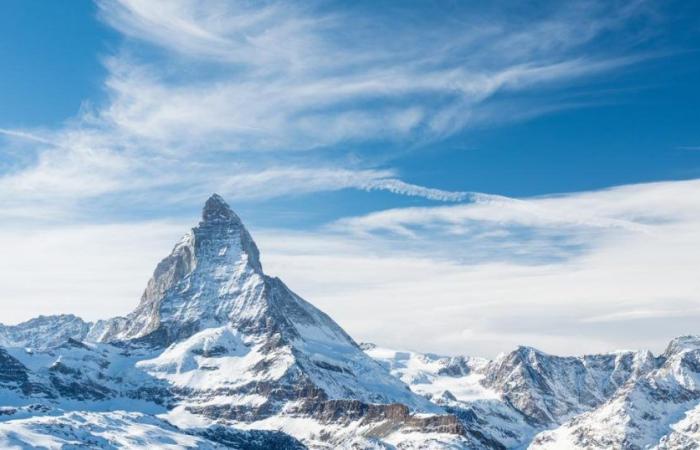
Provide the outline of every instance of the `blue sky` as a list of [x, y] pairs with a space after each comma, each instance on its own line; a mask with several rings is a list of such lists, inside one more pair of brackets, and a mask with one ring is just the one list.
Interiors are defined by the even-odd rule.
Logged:
[[[677, 328], [671, 318], [695, 304], [692, 260], [681, 249], [692, 248], [700, 173], [700, 133], [696, 124], [700, 102], [700, 10], [691, 2], [536, 2], [524, 7], [515, 2], [476, 3], [376, 2], [253, 3], [123, 0], [52, 2], [8, 0], [0, 4], [0, 210], [6, 247], [30, 254], [4, 267], [16, 282], [0, 290], [13, 322], [37, 313], [76, 312], [91, 318], [124, 313], [132, 307], [152, 266], [195, 218], [210, 192], [222, 193], [249, 225], [273, 269], [309, 300], [323, 307], [360, 339], [382, 340], [394, 346], [425, 347], [421, 334], [409, 339], [381, 322], [419, 321], [420, 307], [405, 315], [397, 291], [418, 306], [426, 302], [407, 286], [419, 270], [430, 274], [420, 286], [436, 305], [461, 311], [453, 325], [436, 324], [448, 330], [436, 351], [489, 354], [523, 342], [584, 351], [636, 345], [651, 320], [660, 332], [639, 345], [655, 345]], [[580, 281], [596, 285], [589, 295], [593, 310], [582, 312], [568, 300], [564, 280], [581, 276], [594, 261], [599, 274]], [[526, 331], [508, 335], [501, 331], [524, 303], [545, 322], [567, 324], [547, 331], [536, 319]], [[639, 261], [670, 259], [664, 270], [641, 265], [636, 273], [654, 285], [638, 288], [631, 274], [604, 275], [624, 264], [620, 254]], [[376, 325], [353, 314], [356, 298], [382, 305]], [[27, 287], [27, 267], [54, 283], [52, 300], [43, 288]], [[526, 272], [540, 290], [520, 299], [519, 277]], [[495, 276], [513, 287], [512, 296], [487, 282]], [[648, 234], [668, 237], [667, 245], [649, 244]], [[468, 321], [477, 306], [484, 316], [477, 324]], [[464, 295], [462, 289], [479, 287], [478, 295]], [[621, 280], [628, 280], [630, 291], [619, 292]], [[107, 272], [96, 281], [92, 267]], [[423, 324], [424, 337], [436, 330]]]

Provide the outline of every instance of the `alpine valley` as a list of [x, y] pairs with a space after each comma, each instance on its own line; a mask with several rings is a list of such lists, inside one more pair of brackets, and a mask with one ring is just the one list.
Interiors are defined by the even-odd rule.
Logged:
[[551, 356], [532, 348], [520, 347], [493, 360], [398, 351], [355, 342], [336, 322], [290, 290], [281, 280], [264, 274], [256, 245], [239, 218], [217, 194], [205, 203], [201, 220], [157, 266], [136, 309], [129, 315], [91, 323], [72, 315], [42, 316], [18, 325], [0, 326], [0, 448], [74, 448], [331, 449], [700, 449], [700, 337], [677, 337], [659, 357], [645, 351], [620, 351], [607, 354], [567, 357]]

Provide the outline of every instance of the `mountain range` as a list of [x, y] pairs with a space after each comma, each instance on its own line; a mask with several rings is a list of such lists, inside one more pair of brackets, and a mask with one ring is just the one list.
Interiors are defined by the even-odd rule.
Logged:
[[620, 351], [607, 354], [559, 357], [524, 346], [491, 360], [462, 356], [445, 356], [387, 349], [369, 343], [358, 344], [327, 315], [297, 295], [279, 279], [264, 274], [257, 246], [239, 218], [216, 193], [205, 202], [201, 221], [176, 244], [171, 253], [158, 264], [136, 308], [126, 316], [89, 323], [73, 315], [41, 316], [19, 325], [0, 325], [0, 448], [135, 448], [338, 449], [700, 449], [700, 337], [687, 336], [674, 339], [658, 357], [647, 351]]

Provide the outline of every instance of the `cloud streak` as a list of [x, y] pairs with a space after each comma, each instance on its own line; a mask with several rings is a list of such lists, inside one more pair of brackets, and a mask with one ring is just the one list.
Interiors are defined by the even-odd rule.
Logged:
[[[522, 226], [538, 228], [618, 229], [652, 234], [655, 224], [673, 219], [695, 218], [695, 208], [699, 206], [694, 194], [700, 187], [696, 179], [687, 182], [632, 185], [588, 193], [543, 196], [526, 199], [517, 199], [500, 196], [475, 193], [471, 194], [472, 203], [456, 206], [407, 208], [386, 210], [360, 217], [339, 220], [334, 226], [358, 233], [384, 231], [400, 231], [407, 235], [411, 229], [427, 227], [458, 235], [465, 231], [459, 227], [478, 223], [496, 227], [506, 227]], [[660, 190], [668, 190], [672, 197], [661, 197], [663, 201], [658, 203]]]

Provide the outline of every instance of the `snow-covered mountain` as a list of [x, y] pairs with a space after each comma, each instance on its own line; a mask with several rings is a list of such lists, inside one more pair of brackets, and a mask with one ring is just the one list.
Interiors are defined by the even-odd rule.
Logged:
[[625, 352], [577, 357], [562, 357], [549, 355], [529, 347], [520, 347], [491, 361], [478, 358], [449, 357], [411, 352], [399, 352], [363, 344], [368, 354], [383, 363], [398, 377], [411, 386], [412, 390], [424, 395], [461, 419], [468, 433], [483, 436], [482, 443], [493, 448], [524, 448], [541, 431], [556, 427], [573, 417], [601, 406], [627, 383], [632, 382], [655, 368], [656, 360], [649, 352]]
[[700, 411], [700, 337], [687, 336], [674, 339], [659, 358], [657, 368], [625, 385], [601, 407], [576, 417], [554, 430], [543, 433], [536, 438], [532, 445], [533, 449], [557, 449], [561, 448], [584, 449], [628, 448], [633, 449], [653, 448], [668, 449], [699, 449]]
[[630, 351], [575, 357], [552, 356], [525, 346], [492, 360], [397, 351], [356, 343], [331, 318], [292, 292], [282, 281], [264, 274], [257, 246], [237, 215], [215, 194], [205, 204], [201, 220], [157, 266], [136, 309], [126, 316], [90, 323], [72, 315], [42, 316], [19, 325], [0, 327], [0, 448], [221, 448], [268, 449], [331, 448], [567, 449], [572, 448], [668, 449], [700, 447], [700, 338], [686, 337], [674, 340], [662, 356]]
[[40, 316], [23, 323], [12, 326], [0, 325], [0, 347], [27, 347], [42, 350], [62, 344], [70, 338], [78, 340], [84, 340], [93, 325], [74, 315], [60, 315], [58, 316]]
[[370, 344], [362, 344], [367, 353], [382, 363], [416, 392], [422, 394], [460, 418], [469, 436], [481, 435], [483, 448], [530, 449], [700, 449], [700, 337], [687, 336], [674, 339], [663, 354], [657, 357], [646, 351], [621, 351], [608, 354], [573, 357], [552, 356], [528, 347], [521, 347], [492, 361], [477, 358], [451, 357], [383, 349]]
[[129, 315], [89, 324], [71, 316], [44, 317], [16, 326], [3, 328], [3, 343], [7, 348], [0, 353], [0, 404], [12, 407], [38, 405], [51, 416], [66, 411], [107, 412], [115, 407], [158, 416], [183, 429], [205, 429], [216, 423], [240, 429], [284, 430], [313, 446], [338, 445], [349, 442], [399, 443], [415, 434], [424, 439], [462, 444], [468, 440], [458, 419], [410, 389], [375, 360], [369, 357], [331, 318], [292, 292], [282, 281], [264, 274], [256, 245], [238, 217], [217, 194], [205, 203], [201, 222], [179, 241], [169, 255], [158, 264], [137, 308]]

